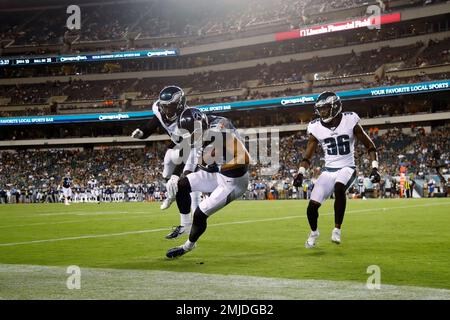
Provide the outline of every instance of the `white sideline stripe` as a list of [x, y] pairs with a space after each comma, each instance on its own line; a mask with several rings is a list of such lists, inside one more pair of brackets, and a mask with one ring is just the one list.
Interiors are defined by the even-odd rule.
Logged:
[[[61, 212], [61, 210], [57, 211], [47, 211], [39, 212], [31, 214], [22, 214], [22, 215], [14, 213], [10, 215], [14, 217], [15, 218], [38, 218], [44, 216], [50, 216], [71, 215], [77, 215], [77, 213], [81, 213], [86, 212], [86, 208], [82, 208], [74, 209], [73, 210], [72, 207], [70, 212]], [[5, 214], [5, 212], [1, 212], [1, 214]]]
[[52, 239], [36, 240], [24, 242], [8, 243], [4, 243], [0, 244], [0, 247], [14, 246], [17, 245], [34, 244], [39, 243], [54, 242], [72, 240], [88, 239], [95, 238], [112, 237], [117, 236], [121, 236], [133, 234], [151, 233], [154, 232], [167, 231], [167, 228], [162, 228], [160, 229], [155, 229], [143, 230], [133, 231], [118, 233], [105, 234], [95, 235], [91, 235], [79, 236], [60, 238]]
[[126, 214], [130, 212], [128, 211], [107, 211], [105, 212], [86, 212], [76, 213], [75, 215], [79, 216], [92, 215], [108, 215], [113, 214], [111, 215], [118, 214]]
[[48, 222], [42, 222], [25, 224], [13, 225], [0, 226], [0, 229], [10, 228], [21, 227], [35, 226], [44, 225], [51, 225], [68, 224], [81, 223], [85, 222], [100, 221], [110, 221], [117, 220], [132, 219], [141, 218], [139, 219], [146, 218], [141, 215], [138, 216], [133, 213], [133, 214], [129, 213], [131, 214], [125, 217], [109, 218], [93, 219], [85, 220], [87, 219], [79, 220], [62, 221]]
[[[4, 247], [20, 245], [54, 242], [72, 240], [100, 238], [138, 234], [150, 233], [163, 231], [167, 231], [167, 228], [161, 228], [157, 229], [149, 229], [107, 234], [91, 235], [78, 236], [59, 238], [38, 240], [26, 241], [22, 242], [4, 243], [0, 243], [0, 247]], [[244, 224], [259, 222], [265, 222], [285, 220], [292, 219], [296, 219], [303, 218], [303, 216], [286, 216], [282, 217], [261, 219], [248, 220], [229, 222], [210, 224], [209, 227], [229, 225]], [[359, 210], [348, 211], [347, 213], [354, 213], [375, 212], [379, 211], [384, 212], [394, 209], [401, 209], [408, 208], [436, 206], [445, 205], [450, 205], [450, 202], [445, 202], [443, 203], [429, 204], [410, 206], [401, 206], [386, 208], [363, 209]], [[335, 213], [327, 212], [329, 213], [321, 214], [322, 216], [334, 214]]]
[[[55, 215], [55, 216], [62, 215], [75, 215], [77, 211], [78, 212], [83, 212], [87, 211], [85, 209], [79, 210], [74, 209], [70, 211], [72, 212], [66, 212], [56, 211], [54, 212], [50, 211], [46, 211], [34, 213], [32, 215], [30, 214], [20, 214], [12, 213], [11, 216], [13, 216], [15, 218], [30, 218], [46, 216], [50, 216]], [[1, 214], [5, 214], [5, 212], [1, 212]]]
[[[25, 224], [11, 225], [0, 226], [0, 229], [19, 227], [37, 226], [42, 225], [51, 225], [68, 224], [79, 223], [97, 221], [106, 221], [119, 220], [141, 218], [146, 218], [141, 216], [143, 215], [141, 214], [147, 214], [150, 219], [152, 213], [150, 212], [131, 212], [125, 217], [109, 218], [93, 219], [85, 220], [87, 219], [79, 220], [62, 221], [48, 222], [41, 222]], [[81, 216], [85, 216], [90, 214], [81, 214]], [[94, 214], [91, 215], [95, 215], [95, 212]]]
[[91, 212], [83, 210], [82, 211], [55, 213], [50, 213], [38, 214], [38, 216], [49, 216], [68, 215], [96, 215], [115, 214], [125, 214], [129, 212], [127, 211], [115, 211], [95, 212]]
[[[430, 300], [450, 300], [450, 290], [424, 287], [382, 284], [380, 289], [369, 290], [364, 282], [303, 279], [293, 279], [236, 275], [207, 274], [186, 272], [177, 272], [153, 270], [137, 270], [94, 268], [81, 267], [81, 290], [67, 290], [66, 283], [68, 275], [65, 267], [55, 267], [32, 265], [20, 265], [0, 264], [0, 278], [2, 285], [0, 289], [0, 299], [45, 299], [49, 300], [60, 299], [134, 299], [207, 300], [246, 300], [251, 299], [265, 300], [338, 299], [353, 300], [357, 299], [372, 300], [376, 299], [407, 300], [425, 299]], [[199, 288], [194, 294], [191, 288]]]
[[85, 209], [81, 210], [74, 210], [73, 212], [43, 213], [39, 213], [32, 215], [14, 215], [14, 218], [39, 218], [45, 216], [67, 216], [78, 215], [82, 216], [93, 215], [103, 215], [112, 214], [110, 215], [119, 214], [151, 214], [151, 211], [135, 211], [131, 212], [129, 211], [124, 211], [116, 212], [118, 211], [100, 212], [93, 212], [85, 211]]

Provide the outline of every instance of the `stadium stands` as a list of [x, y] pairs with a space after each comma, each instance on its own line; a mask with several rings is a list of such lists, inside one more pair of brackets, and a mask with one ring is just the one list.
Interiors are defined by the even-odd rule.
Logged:
[[[81, 4], [83, 28], [78, 32], [65, 29], [66, 7], [61, 4], [31, 8], [0, 8], [0, 57], [19, 56], [120, 51], [159, 48], [178, 48], [181, 54], [176, 57], [154, 58], [23, 66], [0, 67], [0, 117], [64, 115], [148, 110], [161, 88], [169, 84], [176, 84], [186, 89], [190, 106], [301, 95], [331, 90], [342, 91], [450, 78], [450, 20], [446, 12], [421, 15], [422, 7], [446, 1], [384, 1], [384, 13], [401, 12], [402, 20], [376, 29], [361, 28], [274, 42], [276, 33], [331, 22], [366, 16], [366, 6], [380, 2], [357, 0], [252, 0], [246, 1], [230, 0], [228, 4], [215, 0], [215, 6], [203, 7], [200, 0], [189, 1], [189, 5], [172, 6], [175, 1], [137, 0], [126, 2]], [[74, 147], [78, 150], [56, 148], [46, 151], [1, 151], [0, 181], [5, 189], [34, 189], [55, 188], [64, 172], [69, 169], [80, 185], [85, 185], [93, 174], [104, 187], [156, 183], [162, 187], [159, 173], [165, 142], [146, 142], [135, 149], [130, 142], [118, 148], [90, 149], [99, 142], [70, 146], [70, 139], [95, 139], [101, 137], [128, 137], [136, 123], [79, 125], [75, 124], [26, 127], [21, 125], [4, 127], [0, 133], [0, 142], [35, 140], [67, 139], [63, 147]], [[350, 101], [344, 106], [357, 112], [364, 119], [386, 119], [380, 127], [368, 128], [380, 150], [382, 169], [387, 176], [395, 176], [401, 164], [422, 177], [433, 174], [429, 164], [433, 150], [449, 150], [448, 125], [441, 121], [427, 119], [421, 124], [409, 123], [396, 126], [387, 120], [390, 116], [429, 115], [450, 110], [448, 98], [443, 94], [434, 93], [414, 98], [400, 97]], [[279, 171], [271, 177], [264, 177], [261, 164], [253, 167], [252, 189], [261, 191], [257, 197], [264, 198], [273, 193], [293, 196], [290, 182], [306, 145], [305, 134], [297, 129], [282, 131]], [[239, 128], [249, 128], [305, 124], [312, 116], [311, 108], [303, 110], [293, 107], [284, 112], [269, 108], [251, 111], [234, 111], [227, 114]], [[367, 174], [368, 164], [361, 160], [358, 170]], [[357, 148], [358, 159], [364, 159], [362, 148]], [[416, 126], [426, 126], [428, 131], [418, 130]], [[320, 160], [317, 156], [312, 163], [317, 167]], [[444, 152], [441, 159], [448, 160], [449, 154]], [[130, 158], [139, 159], [131, 164]]]
[[[384, 47], [379, 50], [366, 51], [359, 54], [350, 54], [320, 58], [302, 61], [294, 61], [234, 70], [213, 72], [204, 72], [190, 76], [136, 79], [89, 81], [75, 80], [64, 83], [57, 81], [38, 84], [6, 85], [1, 87], [0, 97], [9, 98], [9, 105], [45, 103], [51, 96], [66, 96], [66, 101], [71, 102], [109, 99], [118, 100], [124, 92], [139, 92], [136, 98], [145, 99], [153, 99], [162, 86], [168, 83], [176, 83], [181, 86], [190, 88], [190, 93], [199, 94], [203, 92], [230, 90], [245, 87], [245, 82], [257, 79], [256, 86], [263, 86], [305, 82], [304, 75], [319, 74], [326, 74], [328, 78], [368, 74], [372, 74], [381, 67], [384, 60], [392, 63], [409, 61], [415, 55], [417, 60], [427, 61], [426, 65], [422, 62], [419, 67], [434, 65], [448, 64], [448, 54], [445, 48], [449, 42], [449, 38], [435, 44], [434, 42], [418, 55], [416, 55], [417, 50], [422, 50], [422, 44], [416, 44], [394, 48]], [[256, 99], [262, 97], [257, 90], [249, 90], [248, 94], [240, 97], [241, 100]], [[208, 100], [192, 99], [191, 105], [207, 103], [220, 102], [224, 99], [214, 100]], [[393, 77], [388, 79], [384, 83], [394, 84], [409, 82], [402, 79]], [[375, 85], [379, 81], [373, 80], [372, 82], [362, 83], [361, 88]], [[429, 79], [439, 77], [439, 75], [430, 75]], [[316, 92], [321, 90], [319, 85], [317, 90], [311, 89]], [[289, 91], [285, 93], [293, 94], [297, 92]], [[310, 82], [315, 79], [305, 79]], [[280, 94], [276, 91], [271, 94]], [[421, 76], [418, 71], [417, 76]]]
[[[214, 0], [215, 4], [206, 7], [199, 1], [190, 1], [188, 6], [175, 1], [133, 1], [126, 3], [114, 3], [81, 5], [84, 26], [80, 35], [80, 41], [112, 40], [125, 38], [131, 32], [143, 38], [154, 37], [181, 36], [204, 36], [240, 32], [248, 29], [257, 28], [270, 24], [297, 24], [308, 20], [308, 11], [312, 11], [324, 13], [337, 9], [361, 6], [367, 1], [357, 0], [312, 1], [282, 0], [273, 1], [263, 0], [255, 0], [244, 2], [235, 0], [224, 3], [218, 0]], [[19, 15], [10, 15], [11, 10], [0, 12], [0, 19], [6, 22], [0, 30], [0, 39], [13, 39], [16, 45], [33, 44], [62, 43], [64, 36], [64, 23], [66, 18], [65, 7], [61, 5], [56, 7], [25, 11], [19, 11]]]
[[[0, 151], [0, 161], [1, 167], [0, 174], [1, 188], [9, 190], [37, 190], [57, 189], [65, 172], [70, 171], [75, 180], [76, 185], [86, 188], [89, 180], [94, 176], [103, 188], [136, 185], [146, 186], [150, 184], [155, 184], [163, 188], [162, 170], [160, 160], [164, 155], [166, 142], [154, 142], [147, 148], [106, 148], [91, 150], [52, 149], [39, 151]], [[443, 161], [450, 160], [450, 125], [435, 128], [430, 132], [426, 133], [420, 128], [414, 127], [407, 130], [397, 129], [390, 129], [380, 134], [376, 129], [371, 135], [379, 151], [381, 170], [386, 177], [393, 177], [398, 175], [399, 167], [404, 166], [408, 168], [408, 172], [413, 174], [420, 179], [436, 174], [430, 164], [433, 160], [434, 150], [447, 150], [440, 155]], [[268, 177], [261, 174], [261, 165], [252, 166], [252, 185], [262, 183], [266, 186], [265, 192], [270, 192], [271, 188], [287, 181], [292, 196], [292, 179], [306, 146], [307, 138], [304, 132], [289, 133], [282, 137], [280, 143], [280, 167], [277, 173]], [[358, 145], [356, 150], [358, 162], [358, 172], [363, 172], [367, 176], [370, 170], [370, 165], [364, 155], [364, 149], [362, 145]], [[316, 155], [312, 162], [312, 168], [320, 167], [320, 157]]]

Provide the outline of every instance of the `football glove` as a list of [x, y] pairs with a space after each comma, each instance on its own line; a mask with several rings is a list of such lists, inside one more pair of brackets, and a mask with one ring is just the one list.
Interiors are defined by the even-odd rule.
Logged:
[[179, 177], [176, 175], [172, 175], [166, 184], [167, 194], [168, 192], [168, 198], [172, 199], [175, 198], [178, 191], [178, 185]]
[[377, 168], [372, 168], [372, 170], [370, 176], [369, 176], [372, 183], [376, 183], [380, 182], [381, 178]]
[[131, 136], [133, 138], [140, 139], [142, 138], [144, 134], [142, 130], [138, 129], [137, 129], [135, 130], [134, 130]]
[[298, 188], [302, 186], [303, 182], [303, 178], [304, 178], [303, 174], [299, 173], [294, 177], [293, 186]]
[[300, 167], [296, 176], [294, 177], [293, 186], [298, 188], [302, 186], [304, 177], [305, 172], [306, 174], [306, 169], [304, 167]]

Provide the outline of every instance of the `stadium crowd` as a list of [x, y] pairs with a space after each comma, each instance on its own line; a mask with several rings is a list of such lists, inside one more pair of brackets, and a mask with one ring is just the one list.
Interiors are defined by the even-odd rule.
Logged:
[[109, 189], [114, 190], [127, 190], [131, 188], [139, 188], [158, 191], [161, 183], [159, 174], [162, 170], [161, 160], [164, 155], [164, 143], [154, 143], [151, 148], [142, 149], [122, 148], [90, 150], [82, 150], [76, 149], [72, 150], [52, 149], [44, 151], [21, 151], [13, 152], [1, 151], [1, 158], [0, 180], [4, 191], [8, 191], [10, 195], [19, 193], [19, 197], [30, 196], [37, 197], [38, 192], [42, 195], [41, 200], [46, 201], [47, 195], [51, 196], [60, 194], [62, 179], [68, 172], [74, 180], [73, 188], [82, 190], [82, 193], [91, 194], [92, 188], [90, 181], [95, 180], [97, 186], [103, 190]]
[[[166, 142], [153, 142], [149, 148], [107, 148], [91, 150], [73, 149], [29, 150], [11, 152], [7, 151], [0, 151], [0, 200], [5, 201], [7, 194], [11, 202], [46, 201], [54, 202], [59, 200], [62, 179], [68, 171], [74, 180], [73, 189], [81, 200], [94, 201], [92, 180], [105, 199], [109, 201], [156, 200], [164, 198], [164, 184], [161, 176], [163, 159], [166, 146]], [[380, 134], [378, 128], [370, 128], [368, 131], [379, 149], [380, 171], [384, 177], [383, 185], [388, 178], [392, 182], [399, 173], [400, 167], [406, 167], [408, 173], [417, 179], [428, 179], [435, 174], [435, 153], [439, 150], [440, 162], [448, 165], [450, 160], [450, 126], [437, 127], [427, 134], [423, 128], [411, 127], [407, 134], [400, 129], [390, 129]], [[301, 198], [308, 197], [321, 166], [321, 158], [317, 154], [312, 160], [312, 176], [305, 180], [304, 189], [297, 190], [292, 187], [292, 179], [297, 170], [298, 164], [306, 148], [307, 138], [303, 132], [295, 132], [282, 137], [280, 141], [279, 166], [275, 173], [271, 172], [267, 176], [261, 164], [255, 164], [251, 169], [251, 182], [244, 198], [249, 199]], [[367, 177], [370, 171], [370, 165], [362, 145], [357, 145], [356, 152], [358, 173]]]
[[[79, 32], [79, 41], [115, 40], [130, 37], [138, 38], [159, 37], [194, 37], [199, 38], [212, 35], [231, 34], [259, 28], [269, 25], [278, 24], [289, 25], [293, 28], [305, 24], [309, 24], [327, 21], [325, 13], [334, 10], [359, 6], [367, 5], [367, 1], [359, 0], [335, 0], [331, 1], [321, 0], [251, 0], [245, 1], [233, 0], [225, 2], [217, 0], [212, 0], [213, 5], [205, 6], [200, 0], [193, 0], [185, 4], [173, 0], [163, 1], [130, 1], [126, 3], [95, 3], [87, 5], [81, 5], [81, 11], [83, 15], [83, 25]], [[65, 40], [66, 7], [62, 6], [54, 7], [44, 7], [33, 10], [26, 10], [18, 6], [17, 11], [0, 11], [0, 19], [2, 23], [0, 30], [0, 39], [14, 40], [14, 45], [62, 44]], [[321, 18], [317, 17], [317, 12], [321, 12]]]
[[[180, 77], [174, 77], [94, 81], [72, 80], [68, 82], [51, 81], [36, 84], [6, 85], [0, 87], [0, 97], [9, 99], [9, 105], [32, 104], [46, 104], [51, 96], [65, 96], [68, 102], [81, 101], [120, 100], [122, 94], [128, 92], [138, 92], [137, 99], [154, 99], [161, 88], [168, 83], [175, 83], [188, 89], [189, 94], [200, 94], [206, 92], [220, 92], [233, 89], [248, 88], [247, 92], [238, 96], [232, 95], [225, 97], [211, 99], [195, 98], [190, 101], [190, 105], [195, 105], [230, 101], [258, 99], [276, 96], [282, 96], [306, 93], [305, 89], [273, 91], [268, 93], [260, 93], [255, 86], [273, 86], [284, 84], [307, 83], [311, 91], [316, 92], [322, 90], [321, 85], [313, 85], [316, 80], [331, 79], [335, 85], [340, 83], [362, 88], [372, 86], [405, 83], [417, 80], [424, 81], [449, 76], [445, 73], [427, 76], [418, 70], [416, 77], [402, 78], [391, 76], [385, 72], [379, 76], [378, 72], [384, 61], [388, 61], [393, 64], [402, 62], [404, 69], [415, 65], [420, 67], [446, 64], [450, 63], [448, 47], [450, 39], [438, 42], [432, 40], [423, 51], [423, 44], [419, 43], [413, 45], [396, 48], [385, 47], [380, 49], [356, 54], [352, 54], [298, 61], [281, 62], [270, 65], [264, 64], [249, 68], [216, 72], [211, 71]], [[357, 75], [374, 74], [374, 80], [371, 82], [360, 80]], [[248, 87], [247, 82], [254, 80], [253, 88]], [[417, 50], [422, 52], [412, 61]], [[311, 74], [318, 79], [311, 78]]]
[[[330, 35], [318, 35], [304, 38], [231, 49], [184, 55], [175, 58], [171, 57], [104, 62], [69, 64], [69, 63], [44, 66], [15, 66], [0, 69], [0, 75], [9, 78], [44, 76], [56, 76], [146, 71], [151, 71], [171, 69], [197, 68], [206, 66], [275, 57], [353, 45], [418, 35], [432, 33], [434, 29], [428, 27], [427, 22], [415, 23], [417, 27], [410, 24], [398, 25], [394, 27], [371, 30], [352, 30]], [[367, 56], [380, 62], [390, 62], [389, 58], [394, 57], [404, 62], [408, 66], [434, 64], [447, 60], [448, 56], [447, 48], [450, 40], [446, 39], [442, 41], [432, 40], [428, 43], [424, 53], [417, 57], [416, 61], [408, 61], [409, 57], [404, 54], [415, 54], [414, 45], [411, 45], [411, 53], [408, 47], [390, 48], [389, 46], [380, 48], [380, 52], [372, 51], [366, 53]], [[442, 18], [443, 20], [434, 23], [440, 25], [446, 25], [448, 19]], [[422, 41], [415, 44], [416, 50], [426, 45]]]
[[[125, 3], [93, 3], [86, 5], [80, 4], [84, 23], [79, 31], [70, 31], [65, 27], [67, 18], [66, 7], [58, 6], [26, 9], [19, 5], [15, 8], [0, 8], [0, 19], [3, 23], [0, 27], [0, 40], [5, 40], [9, 47], [29, 46], [30, 53], [46, 53], [40, 46], [46, 44], [69, 45], [57, 50], [71, 50], [70, 44], [74, 42], [85, 45], [87, 49], [92, 42], [109, 40], [108, 46], [113, 49], [115, 40], [129, 40], [132, 45], [136, 39], [176, 39], [176, 46], [187, 46], [202, 42], [206, 38], [213, 42], [218, 35], [225, 39], [235, 38], [250, 31], [254, 34], [268, 26], [281, 26], [292, 29], [325, 22], [330, 19], [327, 13], [338, 10], [365, 6], [378, 3], [374, 1], [354, 0], [335, 0], [331, 1], [321, 0], [251, 0], [245, 1], [233, 0], [225, 2], [214, 0], [214, 5], [204, 6], [201, 0], [192, 0], [185, 4], [172, 0], [162, 2], [155, 0], [140, 1], [136, 0]], [[403, 3], [405, 7], [419, 6], [445, 2], [445, 0], [422, 0]], [[347, 19], [363, 15], [364, 10], [358, 10], [347, 14]], [[385, 0], [383, 6], [386, 11], [390, 11], [390, 2]], [[160, 48], [166, 44], [159, 40], [156, 45]]]
[[[89, 81], [72, 79], [68, 82], [50, 81], [44, 83], [0, 85], [0, 102], [14, 107], [3, 110], [0, 105], [0, 117], [78, 113], [92, 107], [98, 112], [104, 110], [131, 111], [150, 108], [148, 104], [133, 105], [124, 93], [133, 93], [136, 100], [154, 100], [163, 86], [174, 82], [194, 97], [187, 100], [190, 106], [196, 105], [268, 98], [320, 92], [337, 86], [354, 89], [449, 78], [449, 73], [425, 74], [418, 68], [450, 64], [450, 38], [410, 44], [398, 47], [381, 46], [377, 49], [325, 57], [316, 56], [308, 60], [293, 60], [270, 64], [260, 63], [256, 66], [225, 71], [208, 71], [177, 77], [116, 79], [115, 74], [131, 72], [195, 68], [269, 58], [448, 31], [448, 15], [391, 24], [379, 29], [361, 29], [225, 50], [218, 50], [170, 58], [141, 59], [106, 62], [0, 68], [0, 78], [15, 78], [109, 74], [110, 80]], [[353, 0], [231, 0], [227, 1], [211, 0], [215, 5], [204, 6], [204, 0], [194, 0], [184, 3], [174, 0], [134, 0], [127, 3], [104, 2], [81, 5], [83, 26], [79, 31], [66, 29], [67, 9], [61, 5], [29, 9], [0, 8], [0, 57], [5, 50], [18, 49], [26, 45], [30, 51], [24, 54], [45, 54], [52, 50], [62, 53], [91, 51], [93, 42], [104, 42], [104, 49], [118, 46], [119, 50], [183, 47], [264, 34], [280, 31], [286, 31], [328, 21], [328, 13], [338, 10], [362, 7], [379, 1]], [[4, 202], [43, 201], [57, 202], [62, 178], [68, 170], [75, 179], [74, 188], [84, 201], [92, 198], [93, 180], [106, 199], [113, 200], [151, 200], [164, 198], [164, 188], [160, 175], [165, 143], [157, 141], [144, 149], [118, 148], [33, 151], [0, 152], [0, 200]], [[423, 179], [433, 174], [431, 164], [438, 150], [443, 161], [449, 161], [449, 125], [426, 132], [417, 127], [405, 133], [400, 129], [390, 129], [380, 134], [378, 128], [371, 128], [370, 134], [379, 148], [381, 168], [387, 178], [396, 176], [401, 166], [407, 167], [409, 172]], [[246, 199], [308, 197], [320, 167], [319, 155], [313, 159], [313, 173], [301, 190], [293, 189], [291, 181], [306, 146], [304, 133], [292, 133], [281, 137], [280, 165], [276, 173], [266, 177], [263, 167], [257, 164], [252, 167], [252, 179]], [[400, 105], [387, 103], [377, 110], [367, 107], [360, 117], [368, 117], [441, 111], [428, 100], [418, 107], [408, 102]], [[55, 132], [37, 129], [32, 133], [24, 132], [1, 132], [2, 139], [45, 138]], [[356, 150], [358, 157], [358, 171], [367, 176], [369, 164], [360, 145]], [[237, 119], [237, 124], [255, 127], [262, 116]], [[446, 1], [442, 0], [405, 1], [404, 6], [422, 6]], [[388, 72], [416, 68], [417, 73], [404, 77], [391, 76]], [[298, 121], [287, 114], [278, 116], [283, 124]], [[348, 18], [363, 15], [363, 10], [350, 10]], [[70, 129], [56, 133], [62, 137], [71, 137]], [[214, 98], [203, 98], [203, 93], [221, 93]], [[386, 12], [390, 11], [390, 1], [383, 1]], [[60, 97], [64, 104], [52, 101], [50, 97]], [[56, 44], [55, 49], [45, 49], [44, 44]], [[105, 135], [111, 136], [118, 132], [105, 130]], [[117, 44], [118, 40], [127, 40], [127, 45]], [[77, 102], [93, 102], [79, 107]], [[87, 136], [97, 136], [93, 130]], [[149, 42], [134, 41], [148, 38]], [[74, 131], [73, 136], [84, 136]], [[76, 43], [77, 50], [71, 48]]]

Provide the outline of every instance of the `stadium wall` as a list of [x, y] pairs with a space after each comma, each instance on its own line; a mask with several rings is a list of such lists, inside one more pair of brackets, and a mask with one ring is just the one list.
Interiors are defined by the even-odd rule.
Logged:
[[[140, 141], [130, 137], [111, 137], [89, 138], [54, 139], [47, 140], [45, 139], [0, 141], [0, 147], [4, 148], [8, 148], [32, 146], [57, 146], [66, 145], [89, 144], [103, 144], [138, 143], [142, 145], [146, 142], [155, 141], [160, 141], [169, 140], [168, 135], [151, 135], [148, 139]], [[425, 114], [411, 115], [405, 116], [387, 117], [367, 119], [361, 119], [361, 124], [364, 126], [376, 126], [394, 124], [409, 123], [413, 122], [416, 123], [430, 121], [450, 120], [450, 112], [440, 112], [442, 113]], [[243, 135], [245, 135], [247, 131], [252, 132], [260, 130], [266, 130], [269, 128], [275, 131], [283, 132], [302, 131], [306, 131], [307, 123], [302, 124], [297, 124], [278, 126], [274, 126], [258, 128], [242, 128], [237, 130]]]
[[301, 61], [312, 59], [314, 57], [327, 57], [339, 55], [349, 54], [353, 51], [357, 53], [368, 51], [386, 46], [393, 47], [400, 47], [413, 44], [421, 41], [426, 43], [431, 39], [438, 40], [442, 40], [450, 37], [450, 31], [429, 34], [398, 39], [395, 41], [389, 40], [357, 45], [348, 46], [337, 48], [319, 50], [302, 53], [238, 62], [213, 65], [203, 67], [182, 69], [172, 69], [157, 71], [129, 72], [124, 72], [109, 74], [100, 74], [78, 75], [64, 76], [23, 78], [13, 79], [0, 79], [0, 85], [28, 84], [37, 83], [44, 83], [48, 81], [55, 81], [66, 82], [77, 79], [87, 81], [121, 79], [152, 78], [173, 77], [191, 75], [197, 73], [212, 71], [223, 71], [241, 69], [254, 67], [260, 64], [272, 65], [278, 62], [288, 62], [292, 60]]
[[[366, 74], [362, 75], [354, 75], [342, 77], [338, 77], [315, 81], [314, 86], [318, 88], [325, 86], [336, 85], [334, 88], [335, 91], [352, 89], [352, 86], [359, 89], [361, 81], [369, 82], [373, 80], [373, 74]], [[103, 100], [95, 100], [86, 102], [74, 101], [60, 102], [61, 111], [58, 113], [65, 114], [73, 113], [77, 109], [83, 109], [83, 112], [98, 112], [100, 107], [102, 107], [102, 112], [119, 112], [119, 107], [108, 110], [103, 107]], [[450, 65], [438, 65], [436, 66], [431, 66], [399, 70], [387, 71], [386, 74], [402, 78], [415, 76], [419, 74], [440, 74], [450, 73]], [[257, 91], [263, 93], [279, 92], [288, 89], [305, 89], [307, 85], [303, 82], [294, 82], [286, 84], [279, 84], [259, 86], [249, 85], [250, 92]], [[220, 98], [243, 95], [247, 89], [235, 89], [229, 90], [207, 92], [195, 93], [189, 94], [188, 89], [187, 91], [190, 99], [201, 99]], [[0, 106], [2, 106], [2, 111], [21, 111], [29, 107], [36, 109], [43, 109], [48, 108], [49, 104], [8, 105], [11, 99], [9, 98], [0, 99]], [[132, 106], [136, 107], [143, 106], [147, 106], [152, 103], [152, 99], [133, 99]], [[74, 106], [69, 110], [64, 110], [65, 106]], [[124, 91], [124, 96], [128, 93]], [[341, 85], [343, 82], [348, 84]], [[353, 81], [357, 83], [352, 85]]]

